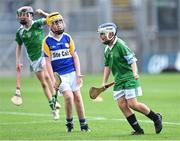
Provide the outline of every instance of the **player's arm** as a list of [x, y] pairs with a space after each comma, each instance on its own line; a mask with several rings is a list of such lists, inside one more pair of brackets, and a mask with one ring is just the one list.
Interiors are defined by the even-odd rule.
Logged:
[[74, 42], [70, 36], [70, 45], [69, 50], [70, 48], [70, 54], [71, 54], [73, 58], [76, 71], [77, 78], [78, 77], [82, 77], [81, 72], [80, 66], [80, 62], [79, 57], [76, 51], [75, 52], [75, 47]]
[[137, 70], [137, 66], [136, 62], [133, 62], [131, 65], [132, 70], [134, 78], [137, 80], [139, 77]]
[[102, 86], [104, 86], [107, 82], [111, 71], [109, 67], [109, 60], [107, 54], [106, 55], [107, 48], [105, 48], [104, 55], [104, 66], [103, 75], [103, 79]]
[[77, 82], [79, 84], [81, 84], [82, 80], [81, 70], [80, 67], [80, 63], [79, 58], [77, 54], [77, 52], [74, 52], [72, 56], [73, 56], [74, 64], [76, 70]]
[[133, 74], [135, 80], [136, 78], [136, 81], [139, 77], [138, 73], [137, 64], [136, 65], [137, 58], [136, 58], [134, 53], [128, 48], [125, 42], [121, 45], [123, 46], [125, 46], [121, 48], [121, 52], [124, 57], [124, 58], [127, 62], [127, 65], [128, 63], [131, 67]]
[[50, 13], [47, 13], [41, 9], [37, 9], [36, 12], [37, 14], [46, 18], [49, 14]]
[[50, 78], [52, 82], [53, 86], [55, 86], [55, 80], [52, 67], [51, 64], [51, 53], [49, 48], [46, 42], [46, 37], [43, 41], [42, 45], [43, 47], [43, 52], [45, 57], [46, 63], [46, 68]]
[[103, 81], [102, 85], [105, 85], [107, 83], [110, 73], [110, 68], [107, 66], [104, 67], [103, 76]]
[[53, 70], [51, 64], [51, 58], [49, 57], [45, 57], [46, 63], [47, 72], [48, 72], [50, 78], [53, 85], [54, 87], [55, 85], [55, 80]]
[[20, 69], [21, 65], [20, 61], [21, 51], [22, 45], [17, 45], [16, 50], [16, 69]]

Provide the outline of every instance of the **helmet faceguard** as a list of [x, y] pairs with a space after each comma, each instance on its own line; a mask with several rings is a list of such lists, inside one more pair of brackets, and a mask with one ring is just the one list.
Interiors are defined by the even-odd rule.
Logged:
[[30, 17], [31, 19], [30, 14], [33, 18], [34, 15], [33, 8], [29, 6], [24, 6], [20, 8], [17, 10], [17, 16], [20, 22], [20, 24], [25, 25], [29, 22], [28, 21], [24, 19], [21, 19], [21, 17], [26, 16], [27, 18], [28, 16], [30, 20]]
[[53, 30], [51, 26], [54, 24], [56, 24], [56, 25], [60, 23], [61, 21], [64, 25], [64, 21], [63, 18], [59, 12], [54, 12], [50, 14], [46, 17], [46, 21], [47, 25], [49, 25], [51, 27], [51, 31], [56, 34], [59, 35], [63, 33], [64, 31], [64, 27], [63, 29], [59, 29], [56, 31]]
[[21, 16], [22, 13], [28, 13], [32, 14], [32, 17], [34, 15], [33, 8], [29, 6], [24, 6], [20, 8], [17, 10], [17, 13], [18, 17]]
[[59, 20], [62, 20], [63, 22], [63, 18], [59, 12], [54, 12], [50, 14], [46, 17], [46, 22], [49, 26], [53, 24], [55, 22]]
[[[105, 24], [101, 24], [98, 28], [98, 33], [100, 34], [104, 33], [107, 39], [107, 41], [102, 42], [107, 45], [108, 44], [110, 43], [112, 39], [116, 36], [117, 32], [117, 26], [113, 23], [103, 23]], [[109, 33], [113, 33], [115, 35], [110, 38], [109, 37]]]

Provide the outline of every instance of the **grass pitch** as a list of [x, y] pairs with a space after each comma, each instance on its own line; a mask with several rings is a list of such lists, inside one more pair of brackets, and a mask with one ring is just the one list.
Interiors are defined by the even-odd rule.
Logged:
[[140, 75], [141, 83], [143, 90], [143, 96], [138, 98], [139, 101], [146, 104], [155, 111], [162, 113], [163, 117], [163, 129], [161, 134], [155, 135], [153, 123], [147, 118], [141, 114], [136, 112], [136, 115], [140, 124], [145, 131], [145, 135], [139, 136], [131, 136], [129, 135], [132, 130], [114, 101], [112, 97], [112, 90], [111, 88], [102, 94], [103, 98], [103, 102], [99, 103], [94, 102], [89, 98], [88, 91], [91, 85], [97, 86], [101, 85], [102, 75], [88, 75], [84, 77], [84, 84], [82, 90], [82, 94], [84, 102], [88, 124], [92, 131], [86, 133], [80, 131], [79, 124], [75, 110], [74, 111], [74, 132], [70, 133], [66, 133], [65, 122], [64, 101], [62, 96], [58, 98], [62, 106], [60, 116], [60, 120], [54, 122], [52, 118], [46, 97], [45, 97], [38, 81], [35, 77], [22, 77], [22, 83], [21, 90], [23, 98], [23, 105], [19, 106], [19, 107], [12, 104], [10, 100], [15, 91], [15, 78], [0, 78], [0, 140], [180, 140], [180, 74], [162, 74], [160, 75]]

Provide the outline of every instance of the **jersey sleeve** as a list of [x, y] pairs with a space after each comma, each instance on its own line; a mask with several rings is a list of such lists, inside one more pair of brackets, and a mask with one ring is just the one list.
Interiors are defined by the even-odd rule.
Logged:
[[71, 36], [70, 37], [70, 44], [69, 42], [70, 47], [69, 45], [70, 53], [71, 55], [74, 54], [75, 50], [75, 47], [74, 42]]
[[49, 47], [46, 42], [46, 37], [43, 41], [42, 45], [43, 49], [44, 56], [47, 57], [51, 57], [51, 53]]
[[16, 41], [18, 45], [22, 45], [23, 43], [23, 42], [20, 36], [20, 31], [19, 29], [16, 33], [15, 41]]
[[40, 27], [41, 26], [45, 25], [45, 20], [46, 19], [42, 18], [37, 20], [36, 19], [35, 24]]
[[124, 41], [122, 41], [121, 44], [121, 52], [123, 57], [124, 57], [128, 64], [131, 64], [137, 61], [137, 60], [134, 53], [130, 50]]

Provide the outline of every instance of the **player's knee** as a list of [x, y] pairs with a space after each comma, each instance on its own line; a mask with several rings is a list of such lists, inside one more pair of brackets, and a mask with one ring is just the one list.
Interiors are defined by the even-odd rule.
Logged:
[[45, 80], [47, 81], [51, 80], [50, 79], [48, 75], [45, 75]]
[[77, 103], [81, 103], [82, 101], [81, 97], [77, 96], [75, 98], [75, 102]]
[[71, 103], [73, 101], [73, 97], [69, 95], [68, 94], [65, 98], [66, 103]]
[[119, 103], [119, 106], [121, 110], [123, 110], [127, 109], [127, 103], [122, 101], [122, 102]]
[[137, 104], [132, 102], [128, 102], [128, 106], [132, 109], [136, 110], [137, 108]]

